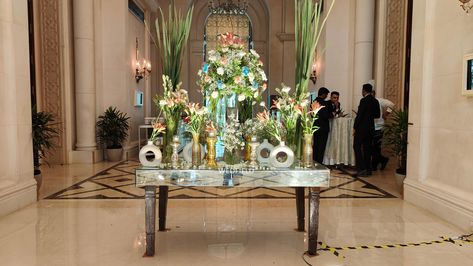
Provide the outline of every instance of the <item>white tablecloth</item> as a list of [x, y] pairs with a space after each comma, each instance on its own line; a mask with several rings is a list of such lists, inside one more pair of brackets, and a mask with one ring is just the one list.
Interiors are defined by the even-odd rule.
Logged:
[[353, 139], [352, 132], [354, 120], [353, 118], [342, 117], [340, 118], [335, 118], [330, 121], [330, 131], [325, 152], [323, 164], [328, 165], [334, 165], [338, 164], [351, 165], [355, 166], [355, 157], [353, 147]]

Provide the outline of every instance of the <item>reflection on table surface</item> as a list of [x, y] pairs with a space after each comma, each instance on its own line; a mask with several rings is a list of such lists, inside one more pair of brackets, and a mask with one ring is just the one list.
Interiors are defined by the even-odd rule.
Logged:
[[230, 167], [220, 164], [218, 169], [191, 169], [187, 168], [181, 169], [172, 169], [164, 166], [155, 168], [145, 167], [140, 167], [136, 169], [136, 187], [153, 186], [182, 186], [235, 187], [235, 186], [242, 187], [329, 187], [330, 172], [327, 168], [320, 164], [316, 164], [310, 168], [295, 167], [279, 169], [266, 167], [262, 167], [252, 168], [244, 166], [240, 167]]

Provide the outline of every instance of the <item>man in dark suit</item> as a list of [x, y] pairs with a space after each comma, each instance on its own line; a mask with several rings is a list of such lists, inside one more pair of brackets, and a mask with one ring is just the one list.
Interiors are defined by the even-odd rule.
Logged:
[[380, 108], [379, 103], [372, 94], [373, 88], [371, 84], [364, 84], [362, 90], [363, 97], [360, 102], [355, 120], [353, 129], [355, 158], [356, 158], [357, 176], [367, 176], [371, 175], [371, 164], [372, 144], [375, 132], [374, 119], [380, 118]]
[[329, 132], [330, 130], [329, 119], [333, 117], [333, 112], [331, 102], [325, 100], [329, 94], [329, 90], [325, 87], [321, 87], [318, 91], [318, 96], [315, 100], [321, 105], [319, 106], [324, 106], [317, 114], [318, 118], [314, 123], [319, 129], [314, 133], [313, 148], [313, 160], [321, 164], [323, 163], [323, 160]]
[[330, 99], [332, 107], [333, 112], [333, 116], [336, 117], [341, 113], [341, 105], [339, 99], [340, 95], [339, 92], [335, 91], [332, 91], [330, 94]]

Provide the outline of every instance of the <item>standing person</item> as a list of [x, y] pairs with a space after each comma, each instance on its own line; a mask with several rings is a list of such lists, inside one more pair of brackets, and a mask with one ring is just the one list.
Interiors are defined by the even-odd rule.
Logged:
[[358, 171], [356, 175], [359, 176], [367, 176], [371, 175], [371, 162], [372, 144], [375, 131], [374, 122], [375, 119], [380, 117], [380, 110], [379, 103], [372, 94], [373, 88], [372, 84], [364, 84], [362, 90], [363, 97], [360, 102], [355, 120], [353, 129], [354, 141], [354, 149], [356, 161], [356, 166]]
[[318, 97], [314, 100], [319, 103], [319, 105], [324, 107], [317, 113], [318, 118], [314, 123], [319, 129], [314, 133], [313, 148], [314, 152], [313, 153], [314, 162], [315, 161], [322, 164], [323, 162], [324, 155], [330, 129], [329, 119], [333, 117], [331, 102], [325, 100], [329, 94], [329, 90], [325, 87], [321, 87], [318, 92]]
[[394, 106], [394, 103], [384, 98], [376, 97], [376, 92], [374, 89], [372, 95], [378, 100], [380, 107], [380, 111], [381, 117], [375, 120], [375, 132], [373, 141], [372, 160], [372, 170], [375, 171], [377, 170], [379, 163], [380, 165], [380, 170], [384, 170], [389, 160], [389, 158], [382, 155], [381, 151], [381, 147], [383, 134], [383, 130], [385, 121], [389, 115], [393, 110]]
[[336, 117], [340, 114], [341, 110], [339, 98], [340, 96], [339, 92], [336, 91], [332, 91], [330, 94], [330, 99], [332, 107], [333, 112], [333, 116]]

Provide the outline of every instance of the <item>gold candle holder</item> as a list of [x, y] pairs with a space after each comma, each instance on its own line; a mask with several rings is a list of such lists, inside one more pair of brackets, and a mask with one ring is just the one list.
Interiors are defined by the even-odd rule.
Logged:
[[251, 139], [252, 137], [248, 135], [249, 136], [245, 136], [245, 146], [244, 161], [249, 162], [251, 159]]
[[217, 141], [217, 139], [215, 131], [209, 131], [207, 134], [206, 142], [208, 151], [207, 152], [207, 167], [212, 169], [216, 169], [217, 168], [216, 157], [216, 150], [215, 146]]
[[178, 168], [179, 164], [178, 152], [178, 148], [180, 144], [179, 136], [175, 135], [174, 137], [173, 135], [173, 140], [171, 145], [172, 147], [171, 163], [171, 167], [175, 169]]
[[249, 166], [255, 168], [258, 166], [257, 159], [257, 147], [261, 144], [257, 141], [257, 137], [255, 136], [253, 136], [250, 138], [251, 142], [249, 143], [250, 149], [250, 159]]

